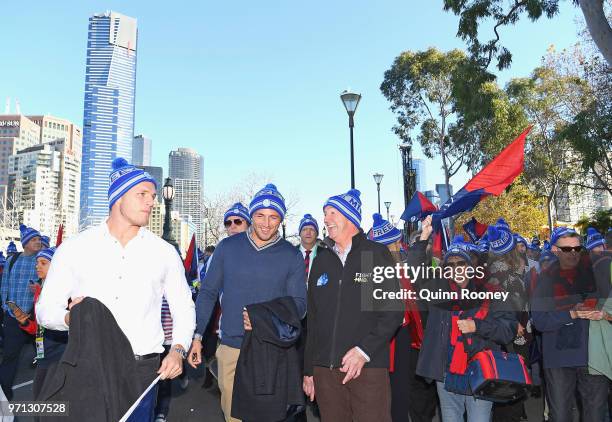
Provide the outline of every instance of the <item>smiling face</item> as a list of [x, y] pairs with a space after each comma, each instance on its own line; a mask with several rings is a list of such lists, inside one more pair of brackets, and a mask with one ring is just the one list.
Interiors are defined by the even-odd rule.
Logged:
[[229, 216], [227, 220], [224, 223], [227, 235], [230, 236], [246, 231], [248, 227], [248, 223], [244, 218], [237, 216]]
[[259, 209], [252, 215], [252, 222], [254, 238], [255, 243], [263, 244], [274, 238], [278, 232], [278, 229], [282, 221], [280, 216], [277, 211], [270, 209]]
[[150, 182], [142, 182], [133, 187], [117, 200], [113, 207], [111, 214], [116, 215], [130, 225], [135, 226], [144, 227], [149, 223], [149, 219], [156, 197], [156, 192], [154, 184]]
[[353, 224], [342, 214], [334, 207], [330, 206], [326, 206], [324, 210], [324, 223], [327, 228], [329, 237], [336, 242], [345, 238], [350, 228]]

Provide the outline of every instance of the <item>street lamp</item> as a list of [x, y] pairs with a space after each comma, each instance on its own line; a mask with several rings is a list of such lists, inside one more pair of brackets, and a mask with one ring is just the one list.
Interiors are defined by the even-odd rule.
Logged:
[[373, 176], [374, 179], [376, 184], [377, 184], [378, 198], [378, 212], [380, 215], [380, 185], [384, 175], [380, 173], [375, 173]]
[[163, 229], [162, 239], [163, 239], [172, 245], [176, 247], [177, 243], [173, 237], [171, 225], [171, 206], [173, 198], [175, 193], [171, 178], [169, 176], [165, 181], [162, 191], [162, 195], [164, 200], [165, 208], [165, 215]]
[[391, 203], [390, 201], [386, 201], [388, 202], [384, 202], [385, 207], [386, 205], [387, 213], [387, 221], [389, 221], [389, 211]]
[[350, 150], [351, 172], [351, 189], [355, 189], [354, 170], [354, 154], [353, 139], [354, 115], [358, 105], [361, 98], [360, 94], [351, 92], [346, 90], [341, 93], [340, 97], [344, 105], [349, 117], [350, 139]]

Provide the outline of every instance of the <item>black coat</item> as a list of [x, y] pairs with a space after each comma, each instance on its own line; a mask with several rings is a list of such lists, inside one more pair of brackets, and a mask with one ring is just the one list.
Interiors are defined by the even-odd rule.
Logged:
[[344, 266], [338, 256], [332, 249], [331, 240], [327, 239], [320, 245], [309, 276], [308, 285], [308, 334], [306, 346], [304, 374], [312, 376], [314, 366], [340, 368], [343, 356], [351, 349], [357, 346], [369, 356], [370, 360], [364, 368], [389, 368], [389, 342], [403, 321], [403, 302], [399, 300], [374, 300], [374, 290], [399, 291], [399, 283], [396, 277], [385, 278], [380, 284], [374, 280], [375, 267], [396, 266], [392, 256], [385, 245], [368, 240], [362, 230], [352, 238], [352, 244]]
[[301, 328], [300, 316], [294, 301], [291, 297], [283, 297], [267, 302], [246, 306], [253, 329], [245, 332], [237, 364], [233, 390], [232, 409], [231, 416], [246, 421], [275, 422], [286, 418], [288, 406], [304, 405], [305, 401], [302, 389], [302, 376], [300, 363], [295, 345], [300, 336]]
[[[70, 313], [70, 327], [67, 347], [59, 363], [50, 369], [38, 398], [41, 401], [69, 401], [69, 417], [57, 417], [57, 421], [86, 421], [91, 422], [118, 421], [146, 388], [138, 375], [139, 371], [129, 341], [116, 322], [112, 314], [105, 305], [93, 298], [87, 298], [73, 307]], [[152, 372], [151, 381], [155, 378], [156, 374]], [[45, 419], [54, 420], [55, 418], [46, 417]]]

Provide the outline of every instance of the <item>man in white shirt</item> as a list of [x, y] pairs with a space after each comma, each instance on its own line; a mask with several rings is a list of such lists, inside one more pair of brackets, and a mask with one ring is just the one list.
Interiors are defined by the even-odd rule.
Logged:
[[[66, 310], [68, 299], [72, 298], [71, 308], [85, 297], [91, 297], [100, 301], [109, 309], [130, 342], [137, 361], [148, 367], [159, 367], [157, 373], [164, 379], [178, 377], [182, 372], [182, 360], [190, 346], [195, 324], [195, 309], [190, 290], [185, 279], [184, 269], [180, 258], [172, 246], [146, 229], [156, 195], [156, 181], [144, 171], [128, 164], [126, 160], [120, 158], [113, 161], [113, 170], [110, 176], [109, 199], [110, 217], [100, 225], [93, 227], [63, 242], [56, 252], [36, 309], [37, 320], [42, 326], [56, 330], [67, 330], [70, 322], [70, 311]], [[173, 319], [173, 343], [170, 352], [159, 365], [159, 354], [163, 352], [164, 333], [160, 319], [162, 296], [167, 299]], [[143, 382], [151, 380], [149, 375]]]
[[299, 226], [299, 230], [300, 242], [299, 249], [302, 254], [305, 263], [306, 281], [308, 280], [308, 275], [317, 252], [317, 243], [319, 231], [318, 223], [311, 214], [305, 214], [301, 220]]

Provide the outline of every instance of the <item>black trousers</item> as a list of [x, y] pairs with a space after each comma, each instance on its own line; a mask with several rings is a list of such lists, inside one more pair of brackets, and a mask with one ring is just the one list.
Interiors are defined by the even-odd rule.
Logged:
[[20, 354], [23, 346], [33, 338], [20, 328], [17, 319], [5, 313], [3, 323], [4, 335], [3, 358], [0, 367], [0, 384], [8, 400], [11, 400], [13, 396], [12, 386], [15, 379], [18, 368]]
[[424, 379], [416, 374], [416, 368], [419, 354], [419, 350], [412, 348], [410, 334], [408, 327], [401, 327], [396, 336], [395, 351], [395, 365], [394, 372], [390, 374], [391, 391], [392, 395], [391, 406], [392, 422], [431, 422], [434, 418], [438, 401], [435, 383], [429, 383]]

